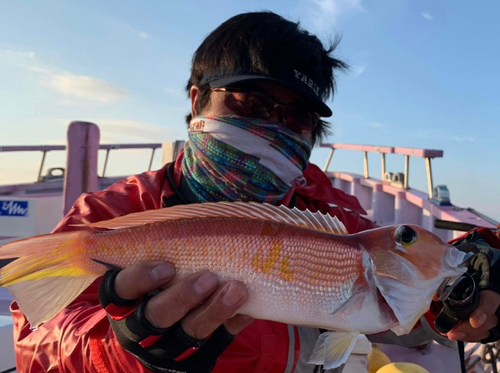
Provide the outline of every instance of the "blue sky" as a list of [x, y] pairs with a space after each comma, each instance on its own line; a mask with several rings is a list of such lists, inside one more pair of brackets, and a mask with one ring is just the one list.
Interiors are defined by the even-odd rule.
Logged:
[[[183, 88], [188, 77], [192, 53], [207, 34], [228, 17], [245, 11], [272, 10], [292, 20], [300, 20], [303, 27], [317, 34], [324, 41], [332, 40], [336, 34], [343, 36], [336, 55], [351, 64], [351, 72], [338, 75], [338, 89], [334, 101], [329, 103], [333, 111], [334, 134], [328, 142], [417, 147], [444, 150], [444, 158], [433, 160], [435, 184], [446, 184], [450, 190], [452, 202], [463, 207], [472, 206], [500, 221], [499, 165], [500, 51], [498, 47], [500, 2], [495, 0], [471, 1], [349, 0], [298, 0], [238, 2], [226, 0], [198, 1], [25, 1], [2, 1], [0, 17], [0, 145], [64, 144], [67, 124], [74, 119], [92, 121], [100, 126], [102, 142], [158, 142], [186, 138], [184, 118], [190, 106]], [[0, 155], [0, 184], [34, 180], [40, 157], [32, 154], [12, 155], [4, 153]], [[116, 174], [141, 172], [148, 165], [148, 153], [137, 152], [131, 155], [112, 156], [108, 168]], [[362, 172], [362, 154], [339, 150], [334, 157], [334, 169]], [[410, 166], [410, 186], [426, 190], [424, 160], [412, 159]], [[389, 171], [403, 172], [403, 159], [392, 155], [388, 160]], [[63, 156], [49, 153], [46, 166], [64, 166]], [[318, 148], [311, 159], [323, 167], [328, 152]], [[378, 177], [380, 172], [378, 155], [370, 157], [371, 172]]]

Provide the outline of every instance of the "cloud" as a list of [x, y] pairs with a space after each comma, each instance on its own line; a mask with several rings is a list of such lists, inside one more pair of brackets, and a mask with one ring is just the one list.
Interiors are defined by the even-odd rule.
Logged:
[[112, 31], [116, 32], [117, 33], [128, 36], [137, 37], [141, 39], [146, 39], [150, 38], [150, 36], [147, 32], [143, 31], [140, 31], [136, 29], [131, 26], [119, 21], [112, 20], [105, 23], [109, 25], [112, 27]]
[[48, 69], [37, 66], [31, 65], [21, 65], [21, 67], [29, 71], [30, 71], [42, 74], [50, 74], [50, 72]]
[[65, 95], [74, 96], [91, 100], [103, 103], [114, 103], [127, 96], [127, 92], [124, 88], [114, 85], [103, 80], [81, 75], [76, 75], [69, 73], [64, 73], [62, 74], [54, 74], [50, 76], [48, 85]]
[[9, 52], [11, 55], [22, 56], [31, 60], [28, 65], [27, 61], [20, 61], [16, 58], [15, 64], [25, 70], [40, 75], [39, 83], [56, 91], [65, 96], [59, 100], [55, 100], [56, 103], [66, 106], [72, 105], [72, 102], [67, 98], [72, 98], [85, 99], [100, 103], [109, 104], [116, 103], [129, 95], [125, 88], [95, 77], [74, 74], [55, 67], [46, 66], [42, 62], [35, 60], [35, 56], [34, 52], [22, 52], [2, 51], [5, 53]]
[[[82, 98], [102, 103], [109, 104], [114, 103], [128, 96], [126, 89], [108, 82], [102, 79], [82, 75], [78, 75], [68, 72], [55, 72], [57, 69], [46, 67], [39, 63], [31, 65], [20, 64], [23, 69], [36, 73], [40, 75], [42, 84], [51, 88], [66, 96]], [[57, 103], [68, 106], [72, 103], [68, 100], [62, 100]]]
[[424, 18], [429, 21], [433, 21], [434, 19], [434, 17], [430, 14], [426, 12], [423, 12], [419, 14]]
[[4, 50], [3, 53], [9, 55], [17, 57], [25, 58], [33, 60], [36, 58], [36, 55], [34, 51], [20, 51]]
[[458, 136], [454, 135], [450, 137], [452, 141], [461, 143], [466, 142], [474, 142], [476, 141], [474, 137], [470, 136]]
[[366, 11], [362, 4], [362, 0], [304, 0], [297, 10], [298, 15], [314, 28], [314, 32], [324, 32], [331, 33], [332, 29], [338, 28], [340, 22], [346, 21], [358, 13]]
[[374, 128], [381, 128], [386, 127], [380, 123], [376, 122], [371, 122], [373, 123], [369, 123], [368, 126]]
[[368, 66], [354, 66], [356, 65], [352, 66], [351, 65], [350, 69], [353, 73], [355, 77], [359, 77], [362, 73], [363, 74], [367, 67]]
[[350, 71], [353, 73], [354, 77], [358, 77], [364, 73], [368, 67], [370, 63], [371, 57], [371, 53], [365, 50], [361, 50], [357, 52], [351, 57], [350, 57], [348, 62], [350, 66]]

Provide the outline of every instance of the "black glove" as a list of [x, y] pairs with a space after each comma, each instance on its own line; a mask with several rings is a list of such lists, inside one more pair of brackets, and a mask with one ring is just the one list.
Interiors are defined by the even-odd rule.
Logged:
[[471, 270], [476, 271], [480, 274], [479, 286], [480, 290], [491, 290], [500, 293], [500, 250], [492, 247], [483, 239], [478, 230], [470, 231], [467, 236], [460, 240], [453, 243], [460, 251], [467, 252], [471, 252], [475, 254], [482, 253], [486, 255], [476, 255], [472, 258], [468, 267]]
[[[473, 230], [465, 237], [453, 243], [460, 251], [474, 254], [469, 263], [467, 273], [449, 297], [443, 301], [443, 309], [436, 319], [435, 324], [437, 330], [443, 333], [445, 333], [452, 329], [460, 320], [467, 320], [469, 316], [477, 306], [479, 298], [479, 292], [483, 290], [490, 290], [500, 293], [500, 250], [492, 247], [481, 237], [481, 233], [477, 230]], [[480, 342], [487, 343], [500, 340], [500, 307], [496, 310], [496, 314], [499, 318], [499, 323], [494, 328], [490, 329], [490, 336]]]
[[235, 338], [221, 325], [209, 338], [202, 340], [195, 339], [186, 334], [182, 329], [179, 322], [168, 328], [162, 329], [156, 328], [147, 321], [144, 314], [145, 307], [151, 296], [147, 296], [137, 300], [125, 300], [117, 296], [114, 290], [114, 281], [119, 271], [107, 271], [99, 286], [99, 299], [101, 304], [107, 312], [109, 321], [120, 344], [124, 349], [131, 353], [145, 366], [154, 372], [165, 373], [203, 373], [212, 371], [219, 356]]

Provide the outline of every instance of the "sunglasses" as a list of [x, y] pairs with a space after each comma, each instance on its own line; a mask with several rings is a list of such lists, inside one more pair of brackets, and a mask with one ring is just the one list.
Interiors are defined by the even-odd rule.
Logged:
[[224, 102], [227, 108], [239, 116], [263, 119], [267, 120], [277, 114], [279, 123], [299, 134], [311, 134], [317, 127], [320, 120], [320, 116], [304, 105], [298, 104], [284, 104], [277, 101], [262, 93], [253, 91], [247, 91], [240, 88], [230, 87], [224, 87], [220, 88], [211, 88], [211, 91], [218, 92], [233, 93], [230, 95], [226, 95]]

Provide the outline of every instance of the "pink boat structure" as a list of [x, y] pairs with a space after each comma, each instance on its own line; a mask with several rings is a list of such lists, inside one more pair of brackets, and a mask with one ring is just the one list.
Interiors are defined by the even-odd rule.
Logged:
[[[417, 224], [434, 233], [444, 240], [449, 240], [476, 226], [497, 229], [499, 223], [471, 208], [462, 208], [451, 204], [449, 189], [443, 185], [433, 186], [432, 160], [443, 157], [443, 151], [439, 150], [384, 146], [333, 143], [320, 145], [330, 150], [324, 169], [333, 186], [357, 197], [370, 218], [379, 225], [408, 224]], [[0, 185], [0, 245], [14, 240], [50, 232], [69, 209], [78, 196], [84, 192], [103, 189], [128, 175], [110, 177], [106, 176], [108, 160], [111, 153], [133, 149], [149, 149], [151, 153], [148, 169], [152, 168], [153, 160], [161, 150], [162, 164], [173, 160], [184, 142], [132, 144], [99, 144], [99, 128], [94, 124], [86, 122], [72, 122], [68, 128], [68, 145], [12, 146], [0, 146], [0, 163], [5, 155], [21, 152], [41, 153], [42, 157], [36, 181], [31, 183]], [[382, 350], [394, 361], [415, 362], [431, 372], [460, 372], [460, 368], [457, 351], [433, 342], [419, 349], [382, 345]], [[12, 298], [6, 289], [0, 287], [0, 372], [15, 372], [15, 363], [9, 307]], [[494, 368], [500, 369], [497, 346], [469, 344], [465, 347], [469, 372], [494, 372]], [[346, 150], [364, 153], [363, 174], [331, 171], [330, 166], [336, 152]], [[427, 191], [416, 190], [409, 185], [409, 167], [411, 157], [425, 163]], [[46, 154], [50, 152], [66, 152], [66, 167], [45, 169]], [[343, 373], [366, 373], [366, 353], [362, 351], [359, 360], [352, 356]], [[369, 153], [380, 154], [381, 173], [379, 179], [369, 175]], [[401, 156], [405, 172], [390, 172], [386, 165], [386, 156]], [[104, 153], [103, 170], [98, 170], [98, 155]], [[489, 359], [496, 361], [494, 366], [484, 362]]]

